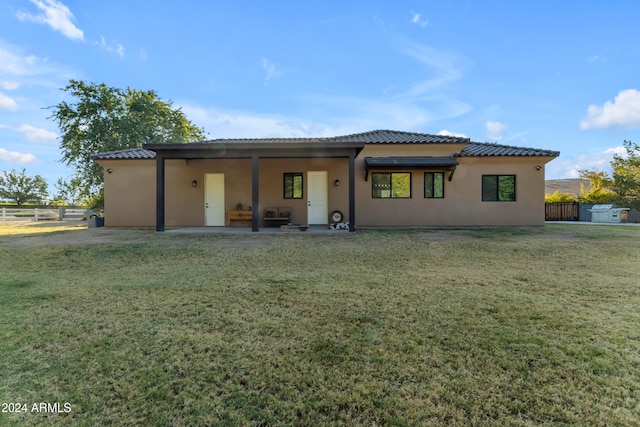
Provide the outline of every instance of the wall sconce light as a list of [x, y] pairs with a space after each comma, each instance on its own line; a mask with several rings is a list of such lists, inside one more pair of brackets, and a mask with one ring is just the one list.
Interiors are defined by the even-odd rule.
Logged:
[[192, 187], [197, 187], [197, 182], [198, 181], [194, 180], [192, 182]]
[[536, 171], [540, 171], [542, 168], [542, 166], [538, 165], [536, 165], [535, 168]]
[[113, 169], [112, 168], [108, 168], [107, 171], [110, 175], [113, 171]]
[[336, 187], [337, 186], [340, 186], [340, 180], [338, 179], [336, 179], [334, 183]]

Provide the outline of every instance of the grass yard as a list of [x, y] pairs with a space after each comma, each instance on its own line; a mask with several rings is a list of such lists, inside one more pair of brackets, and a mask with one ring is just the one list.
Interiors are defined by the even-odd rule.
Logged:
[[34, 235], [38, 234], [75, 230], [82, 230], [87, 228], [87, 223], [78, 221], [64, 221], [60, 222], [56, 221], [44, 221], [40, 222], [22, 221], [16, 221], [9, 223], [0, 222], [0, 238], [8, 236]]
[[333, 235], [159, 235], [149, 231], [69, 230], [37, 235], [0, 231], [0, 401], [9, 412], [0, 413], [0, 425], [152, 425], [156, 426], [379, 425], [609, 425], [636, 426], [640, 424], [640, 227], [618, 227], [553, 225], [542, 228], [508, 229], [363, 231]]

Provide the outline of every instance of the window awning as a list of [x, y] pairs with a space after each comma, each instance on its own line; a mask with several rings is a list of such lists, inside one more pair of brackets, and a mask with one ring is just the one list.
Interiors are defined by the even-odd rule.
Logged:
[[368, 178], [369, 170], [410, 169], [437, 170], [446, 170], [451, 171], [447, 180], [451, 181], [455, 170], [459, 162], [453, 157], [365, 157], [365, 182]]

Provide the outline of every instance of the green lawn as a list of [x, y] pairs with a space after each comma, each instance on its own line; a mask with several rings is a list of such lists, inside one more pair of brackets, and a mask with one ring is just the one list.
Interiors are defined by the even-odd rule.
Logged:
[[[215, 425], [244, 426], [289, 425], [640, 425], [640, 227], [555, 226], [508, 229], [363, 231], [330, 235], [164, 235], [146, 231], [70, 230], [41, 234], [10, 234], [0, 226], [0, 403], [27, 403], [26, 413], [0, 413], [1, 425], [140, 425], [169, 426]], [[59, 411], [46, 413], [31, 411], [42, 402]]]

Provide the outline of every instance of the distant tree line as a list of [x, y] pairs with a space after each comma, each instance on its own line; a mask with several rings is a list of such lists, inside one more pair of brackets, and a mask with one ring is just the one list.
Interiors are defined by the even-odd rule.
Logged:
[[19, 207], [25, 204], [35, 204], [42, 205], [47, 201], [49, 205], [60, 206], [78, 206], [82, 204], [88, 204], [89, 200], [83, 200], [81, 193], [81, 180], [77, 177], [72, 177], [67, 179], [59, 178], [55, 185], [56, 192], [52, 199], [48, 201], [49, 195], [48, 184], [44, 178], [40, 175], [30, 176], [26, 174], [26, 169], [19, 172], [15, 170], [5, 171], [0, 174], [0, 199], [7, 200]]

